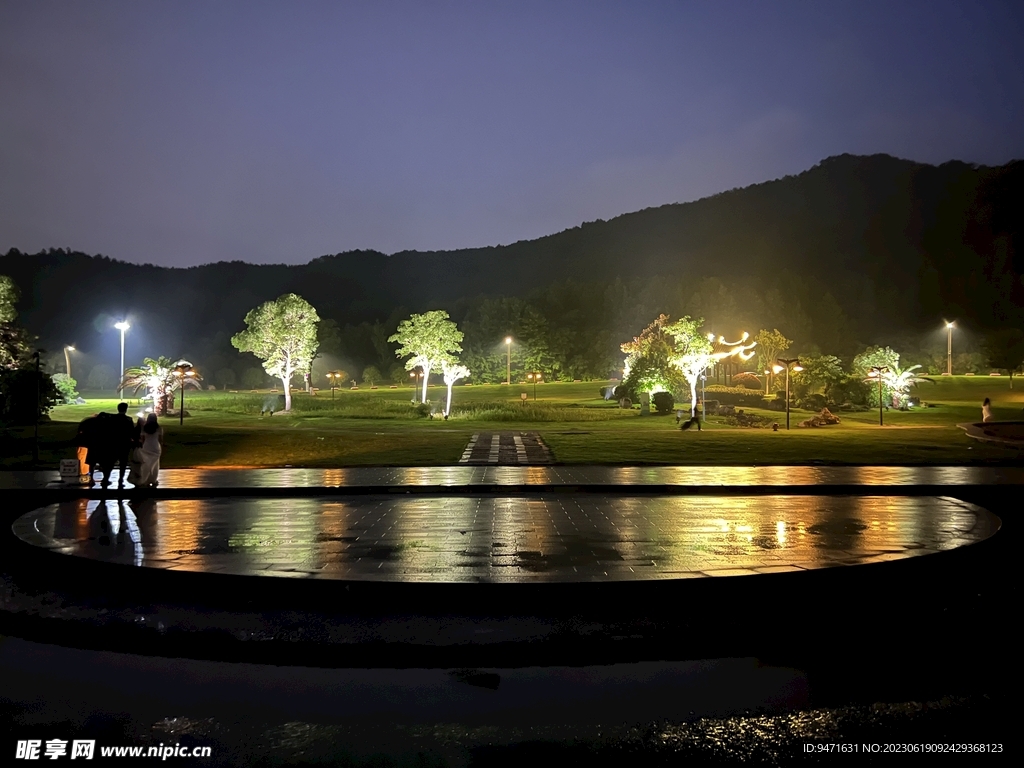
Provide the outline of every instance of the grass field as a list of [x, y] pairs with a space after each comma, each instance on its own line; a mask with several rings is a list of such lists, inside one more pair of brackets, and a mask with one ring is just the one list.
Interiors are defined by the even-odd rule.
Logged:
[[[680, 432], [672, 416], [640, 416], [638, 411], [625, 411], [597, 397], [601, 382], [538, 384], [534, 403], [532, 385], [484, 385], [456, 387], [453, 399], [454, 411], [451, 420], [418, 416], [410, 402], [413, 389], [337, 390], [333, 401], [328, 390], [311, 397], [302, 392], [295, 395], [293, 413], [261, 418], [258, 411], [268, 393], [187, 392], [185, 425], [170, 417], [162, 419], [167, 437], [162, 467], [428, 465], [456, 463], [473, 432], [504, 429], [540, 432], [558, 462], [570, 464], [704, 464], [737, 465], [798, 464], [949, 464], [1016, 463], [1024, 459], [1024, 450], [970, 440], [955, 424], [980, 420], [980, 403], [985, 396], [992, 398], [997, 420], [1024, 420], [1024, 389], [1010, 390], [1006, 377], [940, 377], [935, 384], [921, 384], [916, 394], [933, 407], [884, 412], [885, 426], [879, 428], [877, 411], [839, 413], [842, 424], [816, 429], [795, 426], [811, 413], [793, 408], [790, 432], [728, 426], [721, 417], [710, 416], [703, 432]], [[74, 455], [69, 443], [80, 420], [101, 410], [114, 411], [118, 400], [84, 392], [88, 405], [56, 407], [40, 430], [40, 465], [55, 467], [60, 458]], [[32, 428], [0, 432], [0, 466], [8, 469], [32, 467]], [[748, 412], [768, 415], [784, 426], [785, 414], [746, 408]], [[432, 386], [428, 397], [440, 404], [446, 390]], [[132, 399], [130, 414], [145, 407]]]

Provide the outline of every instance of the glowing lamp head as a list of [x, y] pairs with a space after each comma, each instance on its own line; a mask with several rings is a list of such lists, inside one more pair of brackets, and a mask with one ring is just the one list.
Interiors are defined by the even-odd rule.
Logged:
[[506, 345], [510, 345], [512, 343], [512, 339], [510, 336], [505, 338], [505, 343]]
[[130, 327], [129, 323], [125, 321], [117, 322], [114, 327], [122, 332], [128, 330]]
[[749, 333], [745, 331], [742, 333], [741, 340], [745, 341], [749, 336]]
[[951, 322], [947, 322], [946, 324], [946, 328], [948, 329], [952, 329], [954, 326], [955, 325]]
[[68, 351], [76, 351], [74, 346], [69, 345], [64, 348]]
[[415, 378], [417, 374], [414, 372], [410, 372], [410, 378]]
[[713, 342], [715, 338], [714, 334], [709, 332], [707, 335], [707, 337], [709, 341]]
[[772, 368], [773, 372], [777, 374], [782, 372], [784, 370], [783, 366], [779, 365], [774, 365]]
[[804, 368], [798, 364], [793, 367], [793, 371], [795, 372], [799, 372], [803, 370], [804, 370]]

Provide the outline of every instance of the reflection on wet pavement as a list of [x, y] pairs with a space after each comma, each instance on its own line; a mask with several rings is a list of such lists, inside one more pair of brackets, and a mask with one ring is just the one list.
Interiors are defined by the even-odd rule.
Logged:
[[206, 572], [326, 579], [447, 582], [603, 581], [749, 575], [882, 562], [956, 548], [987, 538], [998, 529], [998, 519], [978, 507], [945, 497], [831, 496], [630, 497], [594, 495], [539, 494], [531, 497], [454, 496], [450, 497], [366, 496], [351, 498], [243, 498], [106, 501], [80, 500], [53, 505], [20, 517], [13, 529], [23, 540], [67, 554], [145, 567]]
[[[256, 469], [174, 469], [161, 471], [160, 484], [162, 489], [219, 489], [390, 487], [449, 486], [584, 485], [633, 486], [657, 485], [676, 486], [769, 486], [773, 487], [834, 485], [901, 486], [929, 485], [1024, 484], [1024, 467], [909, 467], [871, 466], [829, 467], [807, 466], [715, 467], [676, 466], [624, 467], [590, 466], [460, 466], [431, 467], [366, 467], [323, 469], [268, 468]], [[56, 472], [0, 472], [0, 489], [59, 487], [60, 479]]]

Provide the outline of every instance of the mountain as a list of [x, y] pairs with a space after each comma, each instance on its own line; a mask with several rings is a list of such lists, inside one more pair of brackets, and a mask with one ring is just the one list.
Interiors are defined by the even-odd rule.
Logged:
[[[784, 300], [792, 294], [811, 318], [819, 298], [835, 305], [853, 338], [862, 343], [878, 341], [893, 328], [932, 329], [945, 317], [982, 329], [1020, 321], [1024, 305], [1024, 161], [986, 168], [955, 161], [934, 167], [885, 155], [830, 157], [804, 173], [723, 193], [691, 203], [665, 205], [575, 227], [550, 236], [504, 246], [437, 252], [349, 252], [319, 257], [303, 265], [253, 265], [235, 261], [182, 269], [140, 265], [60, 250], [25, 255], [14, 249], [0, 257], [0, 274], [9, 274], [21, 288], [20, 319], [51, 350], [73, 341], [86, 352], [109, 347], [113, 319], [130, 315], [156, 353], [226, 356], [233, 353], [227, 342], [251, 307], [286, 292], [297, 292], [340, 325], [387, 318], [398, 308], [405, 312], [441, 307], [465, 314], [478, 295], [529, 297], [565, 281], [591, 285], [591, 293], [611, 284], [673, 286], [674, 296], [717, 278], [719, 285], [733, 286], [742, 306], [744, 293], [756, 299], [771, 286]], [[689, 306], [661, 292], [665, 310], [677, 315]], [[799, 340], [824, 346], [810, 321]], [[547, 322], [557, 328], [563, 319], [549, 306]], [[769, 323], [767, 315], [743, 321]]]

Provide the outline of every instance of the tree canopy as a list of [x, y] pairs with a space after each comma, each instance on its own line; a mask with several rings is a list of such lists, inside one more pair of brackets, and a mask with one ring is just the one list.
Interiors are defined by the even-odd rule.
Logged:
[[295, 373], [308, 371], [317, 350], [317, 327], [320, 319], [315, 309], [301, 297], [290, 293], [262, 304], [245, 315], [246, 329], [232, 337], [231, 342], [239, 351], [250, 352], [263, 361], [263, 367], [269, 375], [279, 378], [282, 382], [285, 396], [285, 411], [291, 411], [291, 378]]
[[442, 310], [434, 310], [421, 314], [415, 314], [399, 323], [396, 333], [387, 340], [400, 346], [394, 353], [398, 358], [408, 358], [405, 364], [407, 371], [419, 367], [423, 369], [422, 401], [426, 402], [428, 378], [431, 370], [462, 351], [461, 342], [465, 336], [451, 320], [448, 313]]

